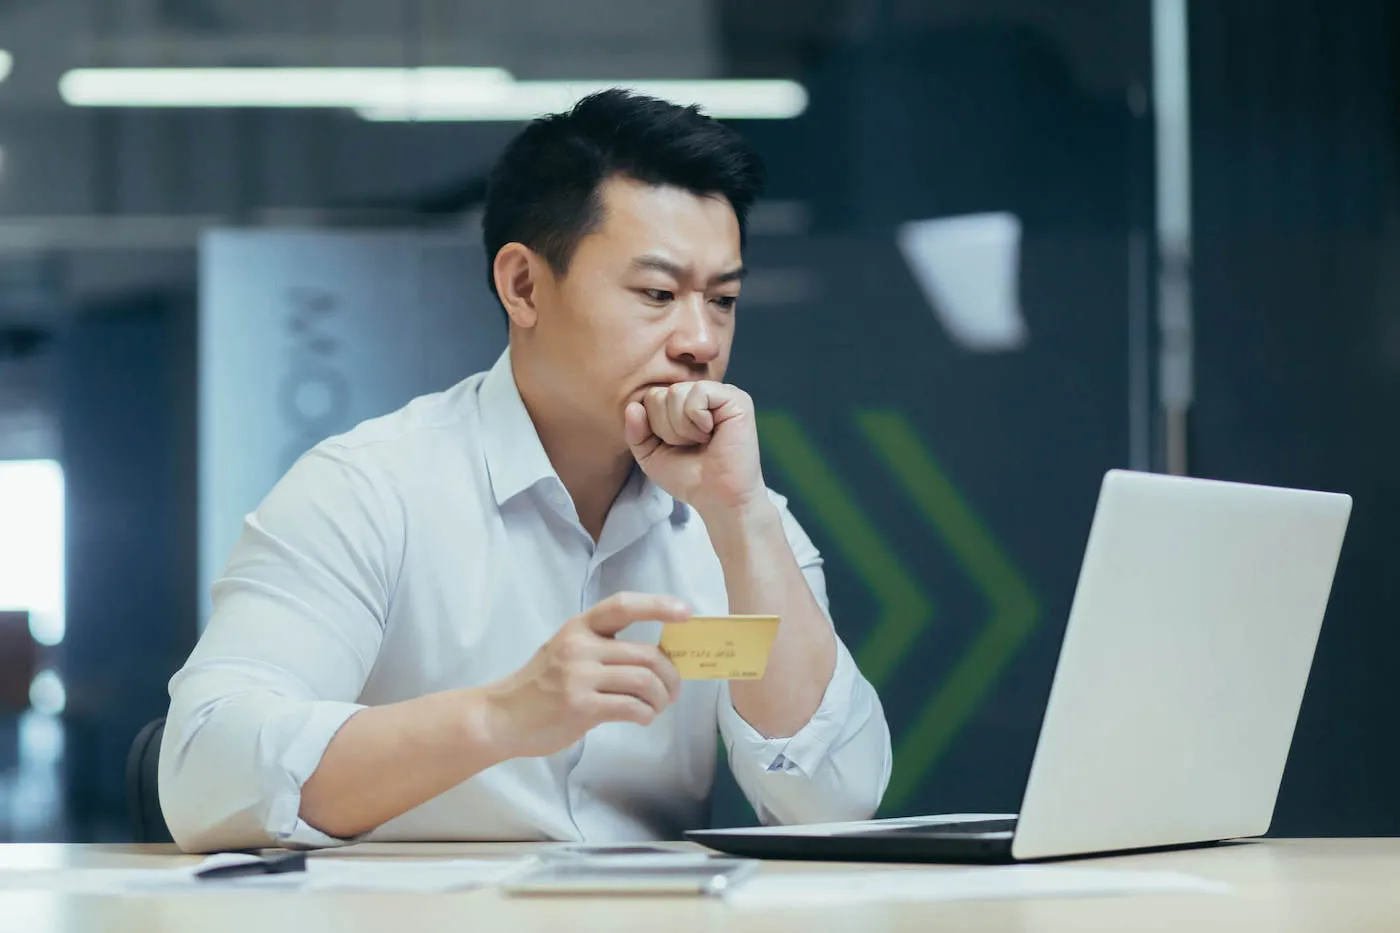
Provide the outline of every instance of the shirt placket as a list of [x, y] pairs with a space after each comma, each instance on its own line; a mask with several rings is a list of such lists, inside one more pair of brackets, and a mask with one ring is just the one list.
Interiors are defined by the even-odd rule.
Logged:
[[[584, 736], [577, 745], [577, 752], [568, 771], [566, 785], [572, 820], [581, 840], [587, 840], [583, 827], [589, 823], [588, 811], [592, 802], [587, 783], [587, 768], [580, 767], [584, 759], [588, 737]], [[586, 573], [580, 590], [578, 612], [584, 612], [599, 601], [600, 582], [602, 565], [596, 548], [592, 546]]]

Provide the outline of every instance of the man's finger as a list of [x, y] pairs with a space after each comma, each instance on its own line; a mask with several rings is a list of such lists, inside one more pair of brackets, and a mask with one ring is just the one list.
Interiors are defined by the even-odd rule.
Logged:
[[[653, 430], [670, 446], [692, 446], [699, 442], [689, 434], [683, 421], [676, 418], [680, 413], [676, 400], [683, 389], [674, 386], [654, 390], [653, 396], [654, 402]], [[648, 410], [652, 415], [653, 409]]]
[[680, 437], [693, 444], [702, 445], [709, 441], [709, 436], [689, 414], [688, 410], [692, 405], [691, 399], [699, 398], [700, 404], [704, 405], [704, 393], [696, 383], [686, 383], [672, 386], [667, 395], [667, 411], [669, 423]]
[[628, 665], [649, 669], [658, 677], [666, 688], [672, 703], [679, 699], [682, 680], [673, 663], [658, 647], [649, 644], [614, 640], [606, 644], [600, 659], [604, 665]]
[[714, 416], [710, 409], [710, 397], [706, 386], [702, 384], [695, 384], [691, 392], [687, 393], [681, 418], [698, 429], [703, 437], [706, 443], [715, 428]]
[[635, 458], [640, 461], [651, 455], [663, 442], [652, 431], [647, 413], [644, 405], [638, 402], [631, 402], [626, 406], [624, 428], [626, 440]]
[[753, 401], [744, 391], [733, 385], [715, 382], [704, 382], [699, 385], [706, 397], [706, 407], [712, 417], [715, 424], [721, 424], [732, 419], [753, 415]]
[[652, 432], [665, 443], [672, 446], [681, 446], [688, 443], [677, 431], [670, 421], [667, 399], [668, 389], [659, 388], [650, 390], [643, 398]]
[[602, 601], [583, 614], [583, 619], [590, 629], [599, 635], [612, 636], [634, 622], [643, 621], [683, 621], [690, 617], [690, 609], [683, 601], [671, 596], [636, 593], [618, 593]]
[[648, 668], [633, 666], [615, 666], [604, 666], [598, 677], [596, 690], [600, 693], [625, 695], [635, 697], [646, 703], [656, 714], [664, 711], [671, 702], [669, 692], [660, 678]]
[[641, 700], [631, 696], [619, 694], [596, 694], [593, 701], [592, 718], [595, 723], [614, 722], [630, 722], [645, 726], [650, 724], [654, 719], [656, 714], [650, 705]]

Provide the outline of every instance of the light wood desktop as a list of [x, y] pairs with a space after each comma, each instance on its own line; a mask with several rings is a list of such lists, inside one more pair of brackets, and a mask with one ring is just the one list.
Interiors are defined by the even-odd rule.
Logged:
[[[546, 931], [553, 933], [719, 933], [723, 930], [786, 933], [845, 930], [873, 933], [888, 931], [1048, 931], [1068, 933], [1163, 931], [1400, 931], [1400, 839], [1335, 839], [1327, 840], [1274, 840], [1066, 863], [1080, 866], [1180, 871], [1232, 884], [1232, 895], [1194, 894], [996, 902], [898, 903], [820, 910], [740, 911], [711, 898], [509, 898], [493, 890], [431, 895], [402, 894], [249, 892], [129, 898], [81, 896], [41, 891], [0, 891], [0, 930], [30, 933], [155, 933], [192, 930], [242, 933], [385, 930], [418, 933], [477, 930]], [[194, 861], [168, 846], [0, 845], [0, 869], [127, 867], [170, 867]], [[527, 853], [531, 846], [379, 844], [337, 850], [332, 857], [462, 857]], [[763, 872], [831, 870], [832, 864], [766, 862]], [[857, 871], [878, 871], [900, 866], [842, 865]]]

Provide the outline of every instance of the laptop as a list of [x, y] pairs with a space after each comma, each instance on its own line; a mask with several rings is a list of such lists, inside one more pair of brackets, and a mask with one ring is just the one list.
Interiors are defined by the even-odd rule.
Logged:
[[765, 858], [900, 861], [1009, 862], [1182, 846], [1264, 835], [1269, 828], [1351, 508], [1347, 495], [1111, 470], [1102, 484], [1033, 760], [1018, 813], [931, 816], [818, 825], [691, 831], [688, 839], [734, 855]]

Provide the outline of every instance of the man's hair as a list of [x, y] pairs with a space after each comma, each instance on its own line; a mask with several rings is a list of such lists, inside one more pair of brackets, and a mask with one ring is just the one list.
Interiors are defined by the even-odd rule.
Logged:
[[700, 196], [723, 195], [734, 209], [743, 243], [749, 209], [763, 188], [763, 165], [758, 155], [736, 131], [701, 113], [696, 106], [685, 107], [614, 88], [583, 98], [571, 110], [533, 120], [510, 142], [491, 171], [483, 219], [488, 285], [495, 294], [493, 266], [496, 253], [509, 242], [521, 242], [543, 257], [557, 276], [565, 274], [579, 241], [603, 221], [602, 183], [619, 176], [650, 185], [678, 187]]

